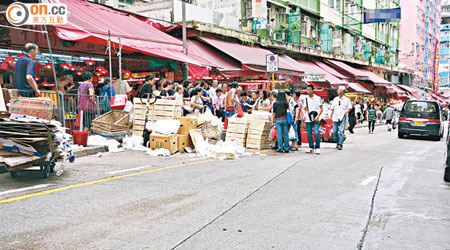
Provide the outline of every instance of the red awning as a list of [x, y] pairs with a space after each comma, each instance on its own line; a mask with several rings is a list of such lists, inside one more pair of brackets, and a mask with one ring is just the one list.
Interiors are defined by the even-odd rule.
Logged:
[[336, 77], [343, 80], [349, 79], [349, 77], [337, 71], [333, 68], [324, 63], [318, 61], [314, 61], [314, 63], [322, 69], [335, 77]]
[[[229, 42], [207, 37], [200, 37], [200, 40], [212, 46], [242, 63], [243, 70], [252, 66], [262, 67], [265, 68], [266, 66], [266, 55], [273, 54], [271, 51], [258, 47], [252, 47], [236, 43]], [[289, 57], [284, 55], [285, 56], [279, 56], [279, 69], [290, 71], [290, 74], [297, 75], [302, 75], [301, 65], [300, 65], [293, 59]]]
[[187, 51], [187, 55], [192, 58], [203, 63], [203, 64], [218, 68], [222, 70], [240, 70], [241, 68], [238, 62], [233, 62], [233, 59], [227, 60], [222, 56], [217, 53], [215, 53], [212, 49], [198, 41], [188, 40], [187, 43], [188, 50]]
[[350, 82], [348, 83], [348, 87], [349, 87], [351, 91], [350, 92], [367, 93], [371, 93], [371, 91], [360, 84], [359, 83]]
[[374, 73], [370, 71], [362, 69], [360, 69], [360, 73], [361, 72], [366, 75], [369, 79], [369, 81], [371, 81], [377, 84], [392, 84], [392, 83], [388, 81]]
[[328, 60], [327, 58], [326, 62], [330, 63], [330, 64], [335, 66], [344, 71], [356, 79], [363, 80], [367, 80], [368, 77], [358, 69], [354, 68], [343, 62], [334, 60]]
[[324, 71], [315, 64], [313, 62], [298, 60], [296, 61], [301, 65], [303, 73], [304, 71], [305, 73], [306, 74], [325, 75]]
[[103, 45], [107, 46], [108, 32], [110, 32], [113, 45], [118, 49], [118, 38], [120, 36], [124, 51], [139, 52], [153, 56], [166, 58], [178, 61], [197, 65], [201, 65], [201, 63], [184, 55], [182, 51], [182, 43], [175, 38], [163, 32], [131, 15], [110, 8], [102, 5], [80, 0], [48, 0], [51, 2], [56, 3], [60, 2], [66, 4], [68, 8], [68, 24], [60, 26], [55, 26], [55, 32], [58, 37], [64, 40], [85, 42]]
[[325, 82], [321, 82], [307, 81], [306, 83], [310, 85], [314, 86], [315, 89], [323, 89], [330, 88], [330, 84], [329, 84]]
[[405, 92], [405, 91], [393, 84], [389, 84], [389, 85], [382, 86], [385, 87], [387, 89], [387, 93], [393, 94], [397, 94], [397, 96], [402, 97], [407, 97], [406, 93]]
[[388, 81], [374, 73], [368, 70], [354, 68], [343, 62], [338, 61], [334, 60], [325, 60], [328, 62], [336, 66], [342, 70], [348, 73], [356, 79], [359, 80], [367, 80], [377, 84], [392, 84], [392, 83]]
[[417, 99], [421, 99], [422, 95], [422, 92], [417, 89], [416, 88], [405, 85], [402, 85], [401, 84], [397, 85], [397, 86], [409, 92], [413, 97]]

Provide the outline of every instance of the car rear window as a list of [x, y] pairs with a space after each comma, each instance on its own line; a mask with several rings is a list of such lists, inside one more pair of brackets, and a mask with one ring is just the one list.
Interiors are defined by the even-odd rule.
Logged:
[[410, 102], [406, 102], [404, 108], [403, 106], [402, 116], [414, 117], [418, 117], [431, 118], [438, 119], [439, 117], [439, 106], [438, 104], [434, 102], [414, 101], [408, 101]]

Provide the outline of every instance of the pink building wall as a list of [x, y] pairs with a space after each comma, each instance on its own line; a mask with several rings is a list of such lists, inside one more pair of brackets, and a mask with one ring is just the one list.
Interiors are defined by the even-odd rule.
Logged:
[[[402, 12], [402, 17], [400, 23], [400, 30], [399, 47], [400, 53], [399, 60], [400, 64], [405, 66], [408, 69], [414, 70], [419, 79], [416, 79], [416, 85], [426, 85], [426, 81], [433, 81], [433, 63], [434, 53], [433, 46], [439, 38], [441, 21], [440, 17], [441, 7], [439, 2], [438, 6], [434, 6], [435, 0], [402, 0], [400, 4]], [[429, 40], [427, 48], [428, 54], [428, 59], [426, 64], [428, 69], [427, 79], [423, 79], [424, 75], [425, 64], [424, 60], [425, 56], [425, 32], [427, 32]], [[429, 18], [431, 19], [428, 26], [428, 30], [425, 30], [426, 24], [426, 7], [427, 1], [429, 1]], [[433, 25], [437, 25], [435, 31], [433, 31]], [[433, 13], [437, 11], [435, 20]]]

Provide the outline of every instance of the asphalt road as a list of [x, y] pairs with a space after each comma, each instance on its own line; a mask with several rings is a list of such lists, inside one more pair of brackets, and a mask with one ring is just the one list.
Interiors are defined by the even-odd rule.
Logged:
[[342, 151], [337, 151], [332, 144], [323, 144], [321, 156], [300, 152], [281, 154], [266, 152], [233, 160], [219, 161], [197, 158], [193, 155], [178, 155], [166, 158], [148, 156], [141, 152], [126, 152], [79, 158], [76, 163], [69, 166], [61, 177], [52, 176], [48, 179], [36, 179], [35, 173], [25, 173], [16, 181], [7, 174], [0, 174], [0, 249], [358, 249], [450, 249], [450, 185], [442, 181], [445, 143], [418, 139], [397, 139], [396, 133], [388, 133], [384, 127], [377, 127], [374, 135], [369, 135], [365, 128], [357, 129], [355, 135], [349, 135]]

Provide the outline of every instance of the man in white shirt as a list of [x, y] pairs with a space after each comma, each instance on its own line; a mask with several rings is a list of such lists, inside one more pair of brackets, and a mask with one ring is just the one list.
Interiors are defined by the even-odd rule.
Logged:
[[331, 117], [333, 121], [333, 131], [337, 144], [336, 148], [339, 150], [342, 150], [343, 142], [345, 137], [345, 133], [346, 119], [347, 115], [352, 109], [352, 105], [350, 99], [344, 95], [345, 89], [344, 85], [338, 88], [338, 96], [334, 98], [331, 108], [332, 112]]
[[[310, 84], [307, 88], [307, 96], [303, 102], [302, 114], [303, 120], [306, 124], [306, 126], [308, 137], [309, 146], [308, 153], [313, 153], [320, 154], [320, 148], [319, 125], [319, 118], [323, 111], [322, 101], [320, 97], [314, 94], [314, 87]], [[314, 129], [315, 142], [315, 146], [312, 135]]]
[[216, 91], [218, 87], [218, 80], [213, 80], [212, 85], [209, 87], [208, 94], [211, 99], [214, 99], [216, 96]]

